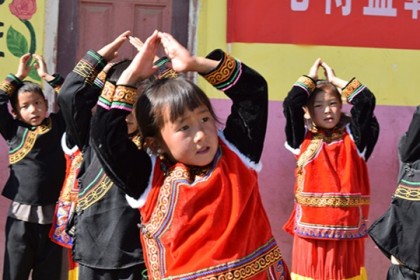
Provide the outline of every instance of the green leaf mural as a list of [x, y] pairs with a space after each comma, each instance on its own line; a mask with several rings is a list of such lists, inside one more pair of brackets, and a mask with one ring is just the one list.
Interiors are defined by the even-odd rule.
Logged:
[[25, 54], [29, 51], [27, 39], [18, 31], [11, 26], [8, 30], [6, 40], [8, 49], [14, 56], [19, 57], [20, 57]]

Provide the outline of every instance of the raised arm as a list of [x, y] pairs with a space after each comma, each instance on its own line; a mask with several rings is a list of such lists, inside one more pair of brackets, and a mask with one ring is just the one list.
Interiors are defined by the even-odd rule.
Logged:
[[302, 76], [296, 81], [283, 102], [283, 112], [286, 119], [285, 134], [286, 132], [286, 147], [291, 150], [298, 150], [304, 139], [306, 128], [305, 130], [304, 108], [306, 105], [309, 97], [315, 89], [318, 78], [318, 71], [323, 61], [318, 57], [310, 68], [308, 74]]
[[128, 195], [134, 198], [138, 199], [148, 185], [151, 171], [151, 160], [148, 154], [144, 150], [140, 149], [128, 138], [127, 129], [125, 118], [133, 109], [133, 105], [138, 94], [136, 87], [138, 81], [146, 79], [154, 73], [157, 69], [153, 63], [159, 43], [159, 39], [156, 32], [152, 36], [147, 39], [141, 49], [133, 59], [131, 63], [121, 75], [112, 91], [103, 92], [98, 103], [97, 112], [93, 118], [91, 131], [92, 145], [102, 164], [107, 174], [117, 186], [124, 190]]
[[58, 97], [58, 102], [67, 125], [67, 132], [70, 138], [74, 139], [75, 143], [81, 150], [87, 145], [89, 140], [90, 122], [92, 114], [92, 109], [95, 105], [98, 98], [104, 86], [105, 81], [104, 77], [97, 79], [98, 75], [100, 77], [105, 75], [101, 75], [101, 71], [106, 67], [107, 63], [113, 59], [118, 55], [118, 50], [123, 43], [128, 39], [130, 32], [126, 31], [120, 35], [114, 40], [98, 51], [88, 51], [84, 58], [79, 61], [71, 73], [66, 78]]
[[5, 139], [8, 140], [12, 138], [15, 134], [17, 127], [17, 125], [12, 114], [10, 113], [9, 109], [9, 105], [10, 97], [17, 92], [18, 88], [22, 85], [22, 81], [27, 77], [30, 69], [29, 62], [31, 58], [31, 54], [28, 53], [20, 57], [19, 63], [17, 69], [16, 74], [11, 74], [7, 75], [4, 81], [0, 85], [0, 132]]
[[166, 54], [171, 59], [171, 67], [177, 72], [186, 72], [191, 71], [199, 73], [211, 84], [217, 89], [223, 91], [233, 102], [231, 109], [231, 113], [228, 118], [223, 132], [227, 140], [237, 147], [239, 151], [253, 161], [258, 163], [261, 156], [265, 136], [267, 120], [268, 100], [268, 93], [267, 84], [264, 78], [254, 70], [229, 55], [221, 50], [215, 50], [205, 57], [194, 56], [189, 53], [187, 49], [177, 42], [170, 34], [164, 33], [158, 33]]

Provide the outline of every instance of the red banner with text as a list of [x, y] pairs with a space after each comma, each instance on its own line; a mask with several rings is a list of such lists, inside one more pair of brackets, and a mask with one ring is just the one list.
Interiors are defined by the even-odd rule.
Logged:
[[362, 47], [406, 49], [420, 49], [420, 0], [307, 0], [228, 0], [227, 42], [301, 44], [316, 45]]

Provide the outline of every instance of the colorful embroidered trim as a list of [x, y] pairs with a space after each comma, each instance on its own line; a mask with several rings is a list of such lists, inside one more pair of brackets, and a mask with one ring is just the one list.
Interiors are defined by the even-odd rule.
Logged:
[[137, 97], [137, 89], [132, 87], [120, 85], [118, 85], [115, 93], [112, 100], [111, 108], [117, 108], [126, 110], [131, 111]]
[[227, 54], [225, 54], [217, 69], [203, 76], [208, 82], [218, 89], [222, 91], [226, 90], [236, 83], [239, 78], [242, 71], [241, 63], [231, 56]]
[[299, 192], [295, 195], [296, 202], [303, 206], [318, 207], [356, 207], [364, 205], [370, 205], [370, 197], [366, 197], [358, 195], [333, 194], [330, 195], [326, 194], [319, 194]]
[[350, 104], [351, 102], [355, 96], [365, 89], [365, 86], [360, 83], [357, 79], [353, 78], [346, 86], [343, 90], [342, 93], [347, 99]]
[[420, 183], [418, 182], [411, 182], [404, 180], [402, 180], [400, 184], [398, 186], [394, 194], [394, 196], [405, 200], [416, 201], [420, 201]]
[[107, 81], [104, 87], [98, 100], [98, 105], [108, 110], [111, 108], [111, 104], [113, 100], [113, 97], [115, 92], [116, 86], [110, 82]]
[[295, 82], [294, 86], [297, 86], [305, 90], [308, 95], [308, 96], [314, 91], [316, 87], [316, 83], [310, 78], [306, 76], [302, 76], [298, 78], [299, 79]]
[[9, 96], [11, 96], [17, 89], [19, 84], [21, 84], [21, 81], [11, 74], [8, 74], [3, 82], [0, 83], [0, 90], [4, 92]]
[[333, 225], [331, 226], [315, 224], [310, 224], [301, 222], [302, 210], [299, 205], [296, 209], [296, 215], [294, 231], [299, 236], [308, 238], [325, 239], [332, 239], [336, 240], [347, 239], [355, 239], [365, 237], [367, 233], [368, 228], [367, 227], [366, 220], [361, 220], [357, 226], [351, 226]]
[[111, 180], [103, 171], [102, 168], [96, 177], [84, 190], [79, 192], [79, 198], [77, 204], [77, 211], [85, 210], [98, 201], [110, 190], [113, 184]]
[[283, 259], [280, 251], [273, 238], [265, 244], [247, 256], [241, 259], [235, 261], [212, 267], [202, 270], [182, 275], [170, 276], [170, 279], [174, 280], [207, 279], [249, 279], [263, 271]]
[[14, 149], [9, 151], [9, 162], [10, 164], [14, 164], [16, 163], [25, 157], [32, 149], [35, 144], [36, 140], [38, 136], [46, 133], [51, 130], [52, 124], [51, 125], [51, 120], [52, 119], [48, 118], [45, 124], [44, 124], [37, 126], [35, 130], [25, 129], [24, 133], [23, 134], [21, 143], [15, 148]]
[[98, 74], [100, 70], [95, 67], [98, 63], [101, 68], [102, 69], [105, 65], [105, 63], [103, 59], [97, 54], [93, 51], [88, 51], [87, 56], [89, 56], [96, 60], [97, 64], [95, 65], [91, 62], [85, 58], [79, 61], [79, 63], [74, 67], [73, 72], [84, 78], [86, 83], [90, 85], [92, 85]]

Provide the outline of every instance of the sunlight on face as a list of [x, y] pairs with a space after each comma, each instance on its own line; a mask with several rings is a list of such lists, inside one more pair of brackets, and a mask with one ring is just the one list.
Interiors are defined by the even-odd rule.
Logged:
[[335, 127], [339, 123], [341, 115], [341, 108], [342, 106], [340, 101], [336, 95], [330, 92], [323, 92], [325, 91], [317, 93], [313, 104], [313, 108], [310, 108], [310, 112], [311, 118], [317, 127], [325, 129], [331, 129]]
[[166, 146], [165, 151], [174, 161], [183, 163], [187, 165], [200, 166], [204, 166], [211, 163], [217, 151], [218, 145], [218, 140], [216, 122], [209, 110], [205, 105], [202, 105], [192, 111], [186, 110], [182, 116], [173, 122], [171, 122], [169, 118], [170, 114], [168, 106], [164, 111], [164, 124], [161, 130], [161, 136]]
[[17, 100], [17, 110], [16, 115], [19, 120], [33, 126], [37, 126], [41, 124], [46, 117], [47, 113], [47, 102], [41, 94], [33, 92], [22, 92], [18, 93]]

